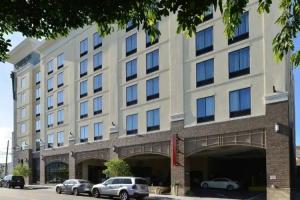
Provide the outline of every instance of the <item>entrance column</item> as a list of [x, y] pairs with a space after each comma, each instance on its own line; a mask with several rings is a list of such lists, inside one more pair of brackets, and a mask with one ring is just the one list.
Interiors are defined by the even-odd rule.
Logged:
[[45, 166], [46, 168], [45, 163], [45, 159], [43, 155], [41, 155], [40, 158], [40, 184], [44, 184], [46, 183], [45, 178], [45, 171], [46, 170]]
[[[76, 177], [76, 165], [75, 152], [71, 150], [69, 153], [69, 160], [68, 158], [69, 162], [69, 179], [75, 179]], [[70, 139], [69, 137], [69, 143], [70, 149], [74, 149], [75, 142], [75, 138], [71, 137]]]

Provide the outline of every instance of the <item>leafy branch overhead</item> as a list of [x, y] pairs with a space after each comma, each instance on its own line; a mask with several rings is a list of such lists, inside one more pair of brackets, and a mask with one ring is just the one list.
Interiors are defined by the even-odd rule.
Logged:
[[[156, 26], [156, 23], [171, 13], [177, 14], [178, 27], [176, 32], [183, 33], [188, 36], [192, 36], [195, 32], [198, 25], [203, 21], [205, 13], [212, 7], [222, 13], [225, 26], [225, 34], [229, 37], [233, 36], [235, 28], [240, 22], [240, 18], [249, 0], [159, 0], [129, 0], [125, 1], [117, 0], [91, 0], [87, 1], [77, 0], [5, 0], [0, 1], [0, 61], [5, 61], [10, 43], [10, 41], [4, 38], [4, 35], [15, 32], [20, 32], [28, 37], [52, 39], [67, 35], [71, 30], [96, 23], [102, 36], [106, 36], [117, 29], [123, 29], [130, 20], [140, 28], [145, 30], [150, 34], [152, 39], [159, 35], [160, 33]], [[273, 41], [273, 50], [277, 60], [281, 60], [284, 55], [294, 50], [293, 40], [300, 29], [300, 0], [278, 0], [280, 3], [280, 10], [281, 14], [276, 23], [281, 26], [281, 30], [276, 36]], [[257, 10], [259, 13], [270, 12], [270, 7], [273, 0], [258, 0], [258, 5]], [[295, 52], [292, 56], [292, 60], [295, 65], [300, 65], [300, 52]]]

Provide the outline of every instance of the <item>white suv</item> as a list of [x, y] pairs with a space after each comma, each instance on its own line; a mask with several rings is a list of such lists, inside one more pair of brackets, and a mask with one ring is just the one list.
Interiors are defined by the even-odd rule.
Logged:
[[136, 177], [115, 177], [109, 179], [102, 183], [93, 186], [92, 190], [92, 194], [95, 198], [99, 198], [101, 196], [115, 197], [119, 197], [122, 200], [127, 200], [131, 197], [137, 199], [144, 199], [144, 198], [149, 196], [149, 193], [147, 181], [145, 179]]

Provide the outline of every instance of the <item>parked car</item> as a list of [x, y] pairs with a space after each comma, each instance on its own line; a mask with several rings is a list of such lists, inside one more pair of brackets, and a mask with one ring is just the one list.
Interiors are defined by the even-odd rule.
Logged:
[[4, 187], [2, 186], [3, 178], [0, 178], [0, 187]]
[[56, 191], [58, 194], [65, 193], [73, 194], [77, 196], [81, 194], [82, 193], [86, 193], [90, 195], [91, 197], [91, 193], [92, 185], [89, 181], [78, 179], [69, 179], [60, 184], [56, 185]]
[[8, 175], [4, 177], [2, 182], [2, 186], [5, 187], [10, 188], [21, 187], [19, 188], [23, 189], [25, 184], [24, 177], [22, 176], [18, 176]]
[[99, 198], [101, 196], [115, 197], [119, 197], [122, 200], [128, 200], [129, 198], [142, 199], [149, 196], [149, 192], [148, 185], [146, 179], [137, 177], [115, 177], [109, 179], [102, 183], [93, 186], [92, 191], [92, 193], [95, 198]]
[[240, 188], [240, 184], [239, 183], [228, 178], [217, 178], [207, 181], [205, 181], [201, 182], [201, 187], [205, 189], [210, 188], [214, 188], [223, 189], [232, 190]]

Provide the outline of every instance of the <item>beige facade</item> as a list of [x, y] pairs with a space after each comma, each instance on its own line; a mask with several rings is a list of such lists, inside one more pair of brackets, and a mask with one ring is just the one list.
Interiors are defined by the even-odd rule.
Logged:
[[[292, 92], [290, 86], [290, 72], [289, 57], [285, 57], [282, 62], [277, 63], [273, 60], [272, 47], [272, 39], [279, 29], [274, 23], [278, 15], [277, 8], [277, 0], [273, 3], [270, 14], [258, 15], [257, 10], [258, 2], [253, 0], [249, 4], [246, 10], [248, 14], [248, 36], [230, 44], [224, 35], [224, 28], [220, 12], [214, 13], [212, 18], [204, 22], [197, 28], [197, 32], [212, 27], [213, 49], [196, 56], [196, 36], [188, 38], [181, 34], [176, 34], [177, 23], [175, 14], [163, 19], [158, 23], [161, 34], [157, 43], [147, 46], [145, 32], [136, 28], [128, 31], [124, 30], [117, 31], [102, 39], [102, 45], [95, 48], [93, 36], [97, 31], [95, 26], [90, 26], [71, 32], [68, 37], [55, 40], [41, 42], [30, 39], [26, 39], [10, 53], [10, 62], [15, 65], [14, 79], [17, 83], [15, 90], [16, 94], [15, 105], [15, 127], [14, 138], [16, 146], [15, 153], [15, 162], [27, 161], [32, 166], [34, 158], [39, 167], [33, 179], [45, 184], [48, 174], [47, 165], [56, 162], [67, 164], [69, 177], [79, 177], [89, 179], [88, 172], [89, 166], [100, 165], [103, 161], [116, 157], [125, 158], [135, 166], [142, 166], [148, 170], [149, 161], [158, 162], [156, 157], [144, 157], [148, 155], [164, 156], [162, 163], [170, 163], [165, 174], [170, 173], [170, 184], [181, 183], [180, 195], [186, 193], [191, 186], [190, 179], [187, 174], [201, 170], [206, 170], [209, 162], [207, 156], [200, 160], [200, 150], [210, 147], [210, 142], [215, 140], [215, 136], [223, 139], [211, 144], [212, 147], [238, 146], [234, 151], [247, 151], [246, 145], [263, 153], [266, 167], [266, 185], [269, 191], [278, 189], [278, 195], [285, 193], [281, 199], [289, 199], [293, 188], [289, 166], [274, 172], [277, 157], [270, 156], [268, 149], [277, 148], [275, 144], [281, 144], [284, 149], [281, 156], [285, 157], [286, 163], [290, 163], [293, 147], [289, 141], [293, 141], [293, 136], [281, 139], [282, 135], [273, 137], [275, 122], [289, 127], [293, 119], [288, 119], [289, 97]], [[230, 92], [244, 88], [250, 88], [250, 113], [235, 117], [230, 116]], [[229, 77], [229, 53], [249, 47], [249, 72], [233, 78]], [[196, 67], [199, 62], [214, 59], [213, 83], [197, 87]], [[197, 122], [197, 99], [214, 96], [214, 119], [204, 122]], [[177, 134], [185, 140], [183, 146], [179, 145], [184, 155], [178, 158], [179, 166], [173, 166], [173, 152], [174, 145], [171, 140], [173, 134]], [[159, 76], [159, 97], [147, 101], [147, 81]], [[152, 131], [147, 130], [147, 112], [159, 108], [159, 128]], [[159, 50], [158, 62], [160, 68], [147, 74], [147, 54]], [[126, 88], [137, 84], [137, 103], [128, 107]], [[131, 80], [126, 80], [126, 63], [135, 59], [137, 60], [136, 77]], [[137, 134], [128, 134], [127, 116], [137, 114]], [[126, 38], [136, 34], [136, 52], [126, 56]], [[94, 56], [98, 53], [102, 53], [102, 68], [94, 70]], [[102, 98], [102, 112], [95, 113], [94, 98]], [[98, 74], [102, 76], [101, 89], [95, 91], [95, 78]], [[102, 123], [101, 135], [95, 135], [95, 123]], [[87, 52], [80, 52], [80, 46], [87, 38], [88, 44]], [[81, 64], [87, 60], [87, 73], [82, 76]], [[81, 95], [81, 85], [84, 81], [87, 85], [87, 94]], [[39, 55], [38, 59], [28, 59], [22, 60], [33, 52]], [[279, 118], [269, 116], [267, 110], [274, 107], [274, 116], [282, 114]], [[206, 145], [200, 148], [195, 140], [201, 142], [205, 141]], [[268, 191], [268, 199], [277, 199], [276, 195], [272, 196]], [[83, 106], [87, 112], [82, 113], [81, 107], [86, 101], [87, 106]], [[153, 168], [153, 173], [159, 177], [159, 170]], [[143, 155], [138, 160], [130, 160], [129, 158]], [[40, 116], [35, 112], [39, 104]], [[207, 170], [203, 177], [210, 178]], [[87, 140], [81, 140], [86, 133]], [[49, 72], [48, 65], [54, 69]], [[40, 142], [40, 150], [36, 147]], [[41, 78], [38, 84], [37, 77]], [[36, 92], [40, 95], [38, 100]], [[57, 97], [63, 93], [63, 97]], [[168, 179], [166, 175], [161, 177]], [[204, 137], [213, 136], [209, 139]], [[36, 60], [40, 62], [30, 62]]]

